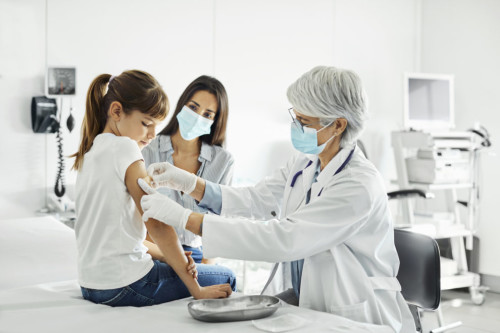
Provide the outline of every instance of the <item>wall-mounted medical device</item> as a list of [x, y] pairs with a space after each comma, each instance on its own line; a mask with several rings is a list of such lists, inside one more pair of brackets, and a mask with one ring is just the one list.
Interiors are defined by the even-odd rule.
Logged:
[[32, 128], [34, 133], [55, 133], [59, 128], [59, 122], [57, 112], [58, 111], [57, 104], [55, 99], [42, 96], [32, 97], [31, 108], [31, 118]]
[[451, 75], [418, 73], [405, 73], [404, 78], [404, 116], [403, 123], [405, 129], [424, 130], [430, 131], [437, 130], [450, 130], [455, 128], [454, 101], [454, 77]]
[[76, 67], [47, 67], [46, 84], [46, 95], [51, 97], [62, 96], [74, 96], [76, 93]]
[[[63, 125], [62, 116], [64, 110], [63, 103], [65, 101], [69, 102], [69, 115], [66, 121], [66, 126], [70, 132], [73, 130], [75, 121], [72, 112], [72, 99], [76, 92], [76, 67], [48, 67], [45, 80], [45, 90], [46, 96], [38, 96], [32, 98], [31, 114], [32, 122], [32, 128], [35, 133], [56, 133], [56, 139], [58, 147], [58, 166], [54, 190], [57, 202], [62, 203], [63, 197], [65, 193], [64, 174], [65, 166], [63, 152], [63, 142], [62, 129]], [[56, 205], [59, 210], [62, 209]]]
[[[72, 98], [76, 93], [76, 67], [48, 67], [46, 75], [45, 86], [46, 95], [53, 98], [59, 98], [61, 106], [61, 113], [63, 108], [62, 105], [64, 99], [69, 99], [70, 104], [69, 115], [66, 121], [67, 128], [71, 132], [74, 127], [74, 118], [72, 114], [73, 109], [72, 104]], [[59, 115], [59, 120], [61, 123], [61, 115]]]

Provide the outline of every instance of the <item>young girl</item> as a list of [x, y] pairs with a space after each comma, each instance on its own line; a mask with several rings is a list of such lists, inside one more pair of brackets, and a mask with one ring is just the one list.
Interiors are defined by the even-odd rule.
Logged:
[[[195, 299], [228, 297], [235, 288], [235, 276], [228, 268], [205, 265], [198, 267], [198, 280], [193, 274], [193, 270], [188, 268], [188, 261], [173, 228], [150, 218], [145, 224], [141, 220], [142, 211], [140, 201], [143, 193], [136, 181], [147, 176], [141, 152], [155, 136], [155, 127], [168, 114], [168, 99], [158, 82], [150, 74], [133, 69], [115, 77], [108, 74], [99, 75], [91, 84], [87, 94], [86, 111], [82, 126], [82, 138], [79, 151], [72, 156], [76, 158], [73, 168], [78, 171], [76, 186], [76, 205], [77, 219], [75, 230], [77, 240], [79, 281], [84, 298], [94, 302], [114, 306], [142, 306], [162, 303], [192, 295]], [[149, 253], [143, 242], [148, 232], [160, 250]]]
[[[222, 83], [213, 77], [205, 76], [200, 76], [188, 85], [179, 99], [173, 116], [168, 124], [151, 143], [142, 152], [146, 166], [159, 162], [168, 162], [180, 168], [217, 184], [231, 185], [234, 161], [232, 155], [226, 150], [222, 148], [225, 138], [228, 113], [228, 100], [226, 91]], [[184, 249], [192, 252], [192, 256], [195, 262], [211, 263], [211, 260], [203, 259], [201, 237], [194, 234], [184, 229], [175, 229]], [[206, 211], [198, 206], [192, 197], [181, 192], [163, 187], [157, 190], [192, 211], [205, 213]]]

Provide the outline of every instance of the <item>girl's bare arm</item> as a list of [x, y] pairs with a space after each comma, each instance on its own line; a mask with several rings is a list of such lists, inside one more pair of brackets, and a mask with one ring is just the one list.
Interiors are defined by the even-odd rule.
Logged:
[[[174, 228], [170, 226], [153, 219], [150, 219], [145, 223], [148, 233], [163, 255], [166, 263], [171, 266], [186, 286], [193, 297], [198, 298], [219, 298], [226, 297], [232, 293], [229, 284], [211, 286], [209, 287], [200, 287], [197, 281], [186, 269], [188, 262]], [[146, 170], [143, 160], [138, 160], [128, 167], [125, 177], [125, 183], [130, 194], [135, 202], [137, 208], [142, 216], [142, 211], [140, 203], [141, 198], [145, 194], [139, 186], [137, 180], [148, 176]]]

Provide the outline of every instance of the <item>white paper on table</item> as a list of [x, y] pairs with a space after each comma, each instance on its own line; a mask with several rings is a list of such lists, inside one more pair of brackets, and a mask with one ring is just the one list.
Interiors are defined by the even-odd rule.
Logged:
[[292, 314], [288, 313], [283, 315], [259, 320], [253, 320], [252, 322], [255, 327], [264, 331], [273, 332], [283, 332], [296, 329], [301, 327], [311, 322], [310, 321], [299, 316]]

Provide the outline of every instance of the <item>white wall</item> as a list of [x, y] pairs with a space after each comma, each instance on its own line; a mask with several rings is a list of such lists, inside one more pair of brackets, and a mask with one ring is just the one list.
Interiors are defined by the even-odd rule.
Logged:
[[[80, 1], [48, 0], [48, 66], [75, 66], [77, 70], [77, 95], [74, 101], [76, 124], [76, 130], [70, 135], [65, 136], [65, 154], [70, 155], [78, 149], [79, 141], [79, 131], [84, 114], [85, 96], [90, 83], [98, 74], [105, 73], [116, 75], [127, 69], [141, 69], [149, 72], [156, 77], [167, 93], [172, 109], [183, 90], [193, 79], [202, 74], [213, 74], [213, 5], [211, 1], [197, 0], [179, 1], [151, 0], [139, 2], [135, 0], [92, 0]], [[68, 160], [68, 183], [75, 183], [76, 173], [69, 170], [73, 160]], [[62, 118], [68, 117], [66, 112]], [[51, 157], [56, 154], [55, 149]]]
[[402, 84], [402, 72], [412, 70], [415, 62], [415, 1], [388, 0], [376, 2], [366, 0], [362, 1], [269, 1], [261, 0], [242, 5], [241, 1], [226, 0], [216, 2], [215, 74], [228, 86], [232, 111], [229, 126], [229, 148], [235, 155], [237, 165], [236, 176], [241, 178], [241, 182], [254, 182], [269, 173], [270, 169], [281, 166], [284, 160], [293, 150], [289, 140], [289, 116], [285, 111], [290, 106], [286, 98], [286, 88], [304, 72], [317, 65], [332, 65], [353, 69], [362, 77], [369, 97], [372, 120], [362, 137], [371, 153], [371, 158], [388, 180], [394, 173], [392, 154], [389, 139], [389, 131], [401, 126]]
[[474, 1], [460, 0], [425, 0], [422, 4], [422, 71], [433, 73], [450, 73], [455, 75], [455, 101], [457, 129], [465, 130], [472, 127], [477, 120], [484, 125], [490, 133], [494, 144], [489, 153], [483, 154], [481, 173], [482, 180], [480, 214], [478, 234], [480, 241], [480, 273], [500, 276], [500, 263], [498, 259], [500, 227], [497, 211], [500, 185], [500, 179], [498, 172], [500, 168], [499, 143], [500, 131], [500, 112], [498, 103], [500, 68], [498, 64], [500, 57], [500, 2], [495, 0], [478, 0]]
[[[0, 150], [1, 161], [0, 184], [0, 217], [27, 216], [32, 216], [35, 210], [45, 205], [44, 191], [47, 177], [46, 162], [54, 163], [53, 159], [47, 157], [45, 135], [32, 135], [30, 115], [31, 96], [43, 95], [44, 84], [45, 46], [45, 5], [43, 1], [35, 0], [16, 1], [12, 0], [1, 0], [0, 5]], [[53, 138], [48, 138], [51, 143]]]
[[[3, 136], [10, 142], [2, 141], [2, 155], [13, 161], [2, 165], [1, 217], [26, 216], [45, 205], [44, 186], [50, 194], [55, 179], [57, 155], [55, 135], [31, 134], [29, 112], [31, 96], [42, 94], [45, 66], [77, 66], [77, 96], [72, 100], [77, 127], [71, 134], [64, 130], [64, 154], [68, 155], [77, 150], [79, 139], [79, 127], [83, 118], [86, 89], [93, 78], [102, 72], [117, 74], [126, 69], [139, 68], [153, 73], [165, 88], [173, 106], [185, 86], [199, 74], [215, 75], [226, 85], [230, 99], [230, 112], [227, 147], [236, 157], [235, 181], [241, 184], [256, 182], [274, 168], [280, 166], [293, 150], [289, 141], [288, 102], [285, 95], [287, 87], [301, 74], [316, 65], [335, 65], [348, 67], [360, 73], [370, 96], [374, 124], [363, 135], [372, 146], [374, 161], [384, 173], [392, 168], [389, 142], [379, 127], [391, 129], [390, 114], [399, 112], [400, 98], [400, 74], [414, 63], [414, 1], [385, 0], [381, 2], [336, 0], [285, 0], [263, 1], [198, 0], [178, 1], [151, 0], [138, 2], [133, 0], [82, 1], [47, 0], [47, 26], [44, 1], [2, 0], [1, 5], [1, 44], [0, 83], [1, 87], [0, 116], [7, 120], [1, 123]], [[66, 183], [73, 184], [77, 175], [70, 170], [72, 160], [66, 160]], [[67, 119], [69, 101], [64, 99], [62, 120]]]
[[334, 64], [341, 67], [351, 68], [358, 72], [363, 80], [369, 100], [369, 108], [371, 116], [366, 129], [361, 138], [367, 149], [370, 160], [375, 164], [386, 180], [386, 185], [390, 187], [390, 180], [396, 178], [395, 166], [392, 149], [390, 142], [390, 131], [402, 129], [403, 81], [403, 71], [414, 71], [417, 60], [416, 48], [418, 35], [416, 18], [418, 17], [418, 1], [405, 1], [395, 0], [375, 1], [365, 0], [349, 1], [336, 1], [335, 37], [334, 42]]
[[286, 99], [286, 88], [304, 72], [319, 64], [329, 65], [333, 63], [333, 23], [335, 19], [332, 1], [326, 0], [305, 1], [297, 0], [293, 1], [281, 0], [274, 1], [260, 0], [248, 2], [223, 0], [216, 2], [215, 12], [216, 22], [215, 47], [215, 74], [227, 86], [231, 108], [228, 128], [228, 148], [234, 155], [236, 162], [235, 178], [238, 183], [254, 183], [271, 172], [274, 168], [281, 167], [293, 151], [289, 138], [290, 124], [290, 117], [287, 110], [291, 106]]

